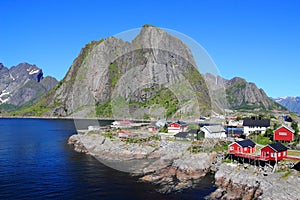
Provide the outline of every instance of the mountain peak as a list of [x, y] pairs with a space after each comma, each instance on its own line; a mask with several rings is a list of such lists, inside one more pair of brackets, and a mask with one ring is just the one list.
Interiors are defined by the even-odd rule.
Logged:
[[[56, 79], [51, 81], [52, 82], [47, 81], [44, 83], [40, 83], [44, 77], [42, 70], [35, 65], [29, 64], [25, 62], [12, 67], [9, 69], [2, 64], [0, 66], [0, 99], [1, 111], [4, 106], [1, 104], [10, 104], [12, 106], [19, 106], [40, 96], [49, 90], [50, 87], [53, 88], [53, 85], [57, 83]], [[52, 83], [50, 85], [46, 83]]]
[[222, 85], [212, 87], [212, 92], [217, 93], [219, 89], [223, 86], [225, 86], [226, 96], [227, 101], [228, 105], [228, 108], [238, 110], [247, 110], [251, 111], [256, 110], [286, 110], [285, 108], [272, 101], [266, 94], [263, 89], [259, 89], [254, 83], [248, 82], [244, 79], [239, 77], [235, 77], [229, 80], [223, 79], [222, 78], [223, 82], [219, 81], [215, 81], [216, 77], [210, 74], [206, 76], [206, 80], [212, 85], [217, 83], [224, 84]]
[[[94, 45], [88, 45], [89, 48], [85, 48], [74, 61], [66, 76], [54, 91], [48, 94], [46, 102], [42, 105], [47, 107], [47, 114], [58, 116], [65, 116], [72, 115], [80, 117], [106, 117], [142, 119], [146, 116], [161, 118], [171, 118], [175, 116], [179, 118], [187, 116], [187, 112], [191, 116], [200, 116], [200, 112], [204, 115], [209, 112], [210, 106], [210, 101], [207, 88], [204, 79], [197, 70], [194, 59], [190, 50], [183, 42], [167, 33], [162, 29], [149, 25], [144, 25], [141, 29], [139, 34], [133, 39], [131, 43], [113, 37], [109, 37], [102, 42]], [[114, 105], [115, 102], [120, 103], [120, 105]]]

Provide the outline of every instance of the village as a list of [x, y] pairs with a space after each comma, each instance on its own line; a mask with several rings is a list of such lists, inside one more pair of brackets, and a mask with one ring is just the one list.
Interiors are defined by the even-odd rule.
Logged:
[[199, 149], [204, 150], [198, 147], [206, 143], [205, 149], [211, 144], [212, 146], [216, 144], [216, 141], [223, 142], [222, 148], [217, 149], [225, 154], [227, 159], [233, 162], [245, 163], [256, 166], [271, 166], [273, 173], [278, 163], [283, 160], [287, 161], [291, 167], [295, 166], [300, 160], [300, 155], [299, 136], [297, 124], [288, 116], [282, 116], [281, 124], [272, 119], [259, 117], [252, 117], [244, 118], [230, 117], [226, 118], [226, 123], [220, 123], [212, 122], [207, 118], [203, 117], [197, 122], [188, 123], [183, 121], [167, 122], [165, 118], [151, 123], [135, 122], [128, 120], [123, 120], [115, 121], [109, 126], [105, 128], [101, 127], [89, 126], [89, 131], [96, 131], [101, 129], [106, 136], [117, 138], [126, 142], [137, 143], [140, 141], [145, 141], [152, 137], [175, 142], [191, 143], [191, 150]]

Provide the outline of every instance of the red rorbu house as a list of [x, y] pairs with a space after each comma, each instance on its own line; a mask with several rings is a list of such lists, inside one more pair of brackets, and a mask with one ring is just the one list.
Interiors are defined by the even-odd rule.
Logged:
[[280, 127], [274, 131], [273, 140], [276, 141], [285, 141], [289, 142], [294, 140], [294, 135], [295, 131], [292, 129], [283, 125], [283, 126]]
[[178, 121], [179, 122], [171, 123], [168, 125], [168, 132], [170, 133], [174, 133], [185, 132], [187, 129], [187, 125], [188, 127], [187, 123]]
[[119, 138], [126, 138], [131, 137], [131, 133], [129, 131], [125, 130], [120, 130], [118, 134]]
[[244, 154], [248, 153], [246, 154], [254, 153], [256, 149], [256, 145], [252, 140], [248, 139], [247, 139], [245, 140], [244, 140], [232, 143], [229, 146], [229, 153], [231, 154], [246, 153]]
[[282, 159], [287, 157], [287, 150], [288, 148], [283, 145], [279, 142], [271, 144], [270, 144], [266, 146], [261, 149], [261, 158], [265, 160], [269, 160], [278, 161], [282, 160]]
[[154, 132], [158, 130], [158, 127], [154, 126], [148, 126], [148, 131], [150, 132]]

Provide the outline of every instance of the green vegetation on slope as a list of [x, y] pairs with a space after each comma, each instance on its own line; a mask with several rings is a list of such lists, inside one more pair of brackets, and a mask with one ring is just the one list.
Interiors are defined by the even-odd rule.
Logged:
[[[140, 102], [134, 101], [130, 101], [129, 103], [130, 107], [135, 107], [135, 106], [148, 108], [154, 105], [158, 105], [161, 107], [165, 108], [166, 110], [165, 116], [168, 118], [170, 117], [179, 109], [178, 104], [179, 102], [175, 95], [168, 89], [166, 88], [162, 88], [158, 90], [152, 98], [146, 101]], [[149, 88], [145, 88], [144, 91], [150, 90], [154, 90], [155, 89]], [[147, 114], [145, 117], [149, 118], [149, 116]]]
[[106, 101], [108, 102], [105, 102], [101, 104], [96, 105], [96, 116], [99, 117], [112, 117], [112, 110], [111, 101]]

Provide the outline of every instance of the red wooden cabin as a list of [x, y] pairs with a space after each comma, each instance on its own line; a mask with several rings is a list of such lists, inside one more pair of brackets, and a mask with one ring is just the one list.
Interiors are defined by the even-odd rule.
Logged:
[[249, 153], [247, 154], [251, 153], [254, 153], [256, 149], [256, 145], [252, 140], [248, 139], [245, 140], [239, 141], [238, 141], [230, 144], [229, 147], [229, 153], [231, 154], [242, 153], [246, 153], [244, 154]]
[[295, 131], [292, 129], [283, 125], [283, 126], [280, 127], [274, 131], [273, 140], [276, 141], [284, 141], [289, 142], [294, 140], [294, 135]]
[[168, 125], [168, 132], [170, 133], [174, 133], [185, 132], [187, 129], [188, 124], [184, 122], [178, 121], [179, 122], [172, 123]]
[[279, 142], [271, 144], [270, 144], [266, 146], [261, 149], [261, 158], [265, 160], [279, 161], [287, 157], [287, 150], [288, 148], [283, 145]]

